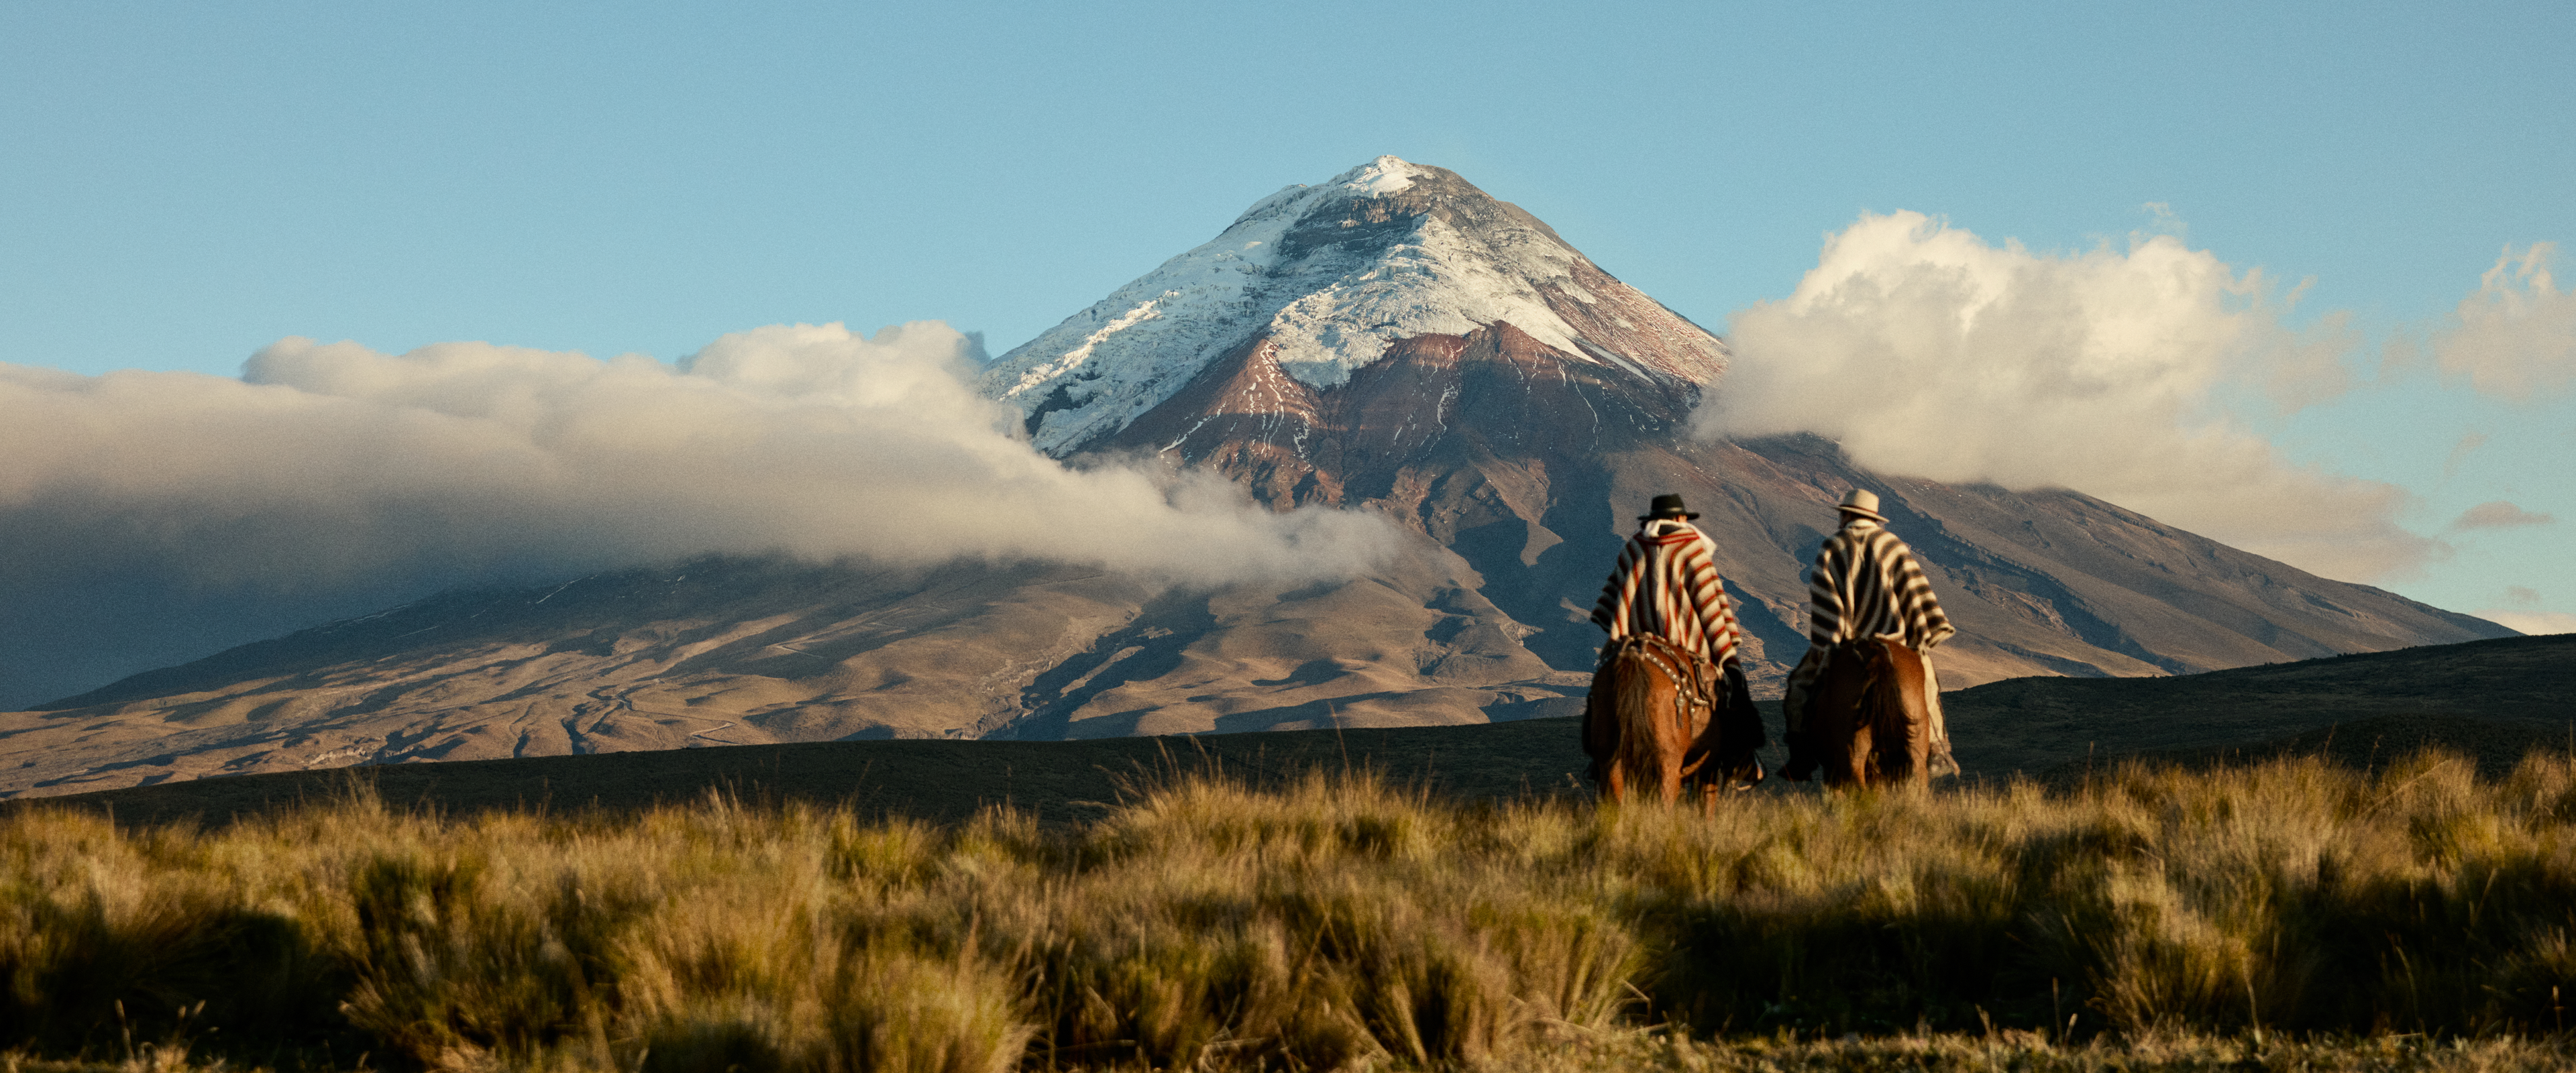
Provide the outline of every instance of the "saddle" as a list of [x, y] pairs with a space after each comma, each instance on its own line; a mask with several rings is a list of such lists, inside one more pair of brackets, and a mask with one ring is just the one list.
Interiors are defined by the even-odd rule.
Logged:
[[1596, 666], [1596, 675], [1624, 656], [1634, 655], [1653, 664], [1668, 678], [1681, 686], [1682, 701], [1689, 712], [1689, 726], [1704, 728], [1719, 699], [1720, 668], [1695, 653], [1686, 652], [1664, 637], [1650, 634], [1633, 634], [1606, 645]]
[[[1765, 729], [1751, 698], [1747, 680], [1738, 666], [1720, 667], [1656, 634], [1633, 634], [1605, 645], [1597, 664], [1593, 689], [1604, 689], [1606, 671], [1622, 657], [1632, 656], [1650, 663], [1677, 685], [1684, 724], [1690, 728], [1693, 742], [1683, 761], [1685, 771], [1700, 771], [1713, 759], [1717, 769], [1742, 789], [1758, 783], [1764, 774], [1755, 754], [1767, 741]], [[1581, 735], [1590, 748], [1594, 705], [1586, 704]], [[1606, 757], [1594, 757], [1589, 774], [1597, 783]], [[1708, 742], [1712, 727], [1722, 748], [1712, 757]]]

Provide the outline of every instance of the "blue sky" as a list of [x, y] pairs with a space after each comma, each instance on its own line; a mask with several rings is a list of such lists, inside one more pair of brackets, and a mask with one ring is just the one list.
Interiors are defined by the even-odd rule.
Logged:
[[[1869, 213], [1921, 212], [1989, 242], [2067, 255], [2157, 232], [2273, 283], [2293, 329], [2346, 313], [2353, 390], [2289, 415], [2248, 403], [2237, 416], [2294, 462], [2406, 491], [2395, 522], [2445, 548], [2381, 585], [2451, 609], [2576, 614], [2576, 574], [2561, 552], [2576, 518], [2576, 409], [2562, 383], [2506, 398], [2425, 366], [2380, 376], [2391, 338], [2431, 339], [2508, 248], [2576, 243], [2576, 113], [2564, 48], [2576, 38], [2576, 7], [2559, 4], [2001, 5], [1418, 4], [768, 5], [154, 5], [9, 3], [0, 14], [0, 362], [93, 374], [126, 367], [233, 375], [252, 352], [288, 336], [353, 341], [385, 354], [456, 339], [672, 361], [730, 332], [783, 323], [946, 321], [1006, 350], [1218, 230], [1258, 196], [1387, 154], [1446, 167], [1539, 215], [1602, 266], [1709, 327], [1795, 290], [1827, 241]], [[2510, 501], [2526, 524], [2454, 528], [2473, 506]]]

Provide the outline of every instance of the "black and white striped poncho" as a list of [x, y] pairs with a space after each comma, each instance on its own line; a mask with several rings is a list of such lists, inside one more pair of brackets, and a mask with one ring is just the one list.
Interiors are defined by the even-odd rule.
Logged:
[[1823, 544], [1810, 577], [1810, 640], [1819, 649], [1861, 637], [1892, 637], [1919, 652], [1929, 651], [1956, 632], [1937, 601], [1928, 582], [1907, 545], [1877, 522], [1855, 517]]

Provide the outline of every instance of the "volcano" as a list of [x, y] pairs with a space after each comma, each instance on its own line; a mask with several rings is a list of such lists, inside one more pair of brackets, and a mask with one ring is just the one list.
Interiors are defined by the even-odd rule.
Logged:
[[1177, 589], [1078, 567], [974, 563], [917, 571], [732, 558], [596, 575], [533, 589], [463, 592], [251, 645], [0, 720], [0, 795], [68, 793], [215, 774], [347, 765], [876, 737], [1045, 738], [1480, 722], [1576, 712], [1600, 636], [1588, 608], [1633, 521], [1653, 494], [1680, 493], [1698, 510], [1749, 635], [1744, 650], [1757, 692], [1774, 693], [1804, 648], [1804, 569], [1852, 487], [1876, 490], [1892, 528], [1913, 545], [1961, 635], [1939, 650], [1945, 687], [2030, 675], [2162, 675], [2510, 635], [2505, 628], [2236, 550], [2072, 490], [1945, 484], [1857, 469], [1833, 443], [1807, 435], [1740, 441], [1693, 439], [1689, 415], [1724, 384], [1730, 353], [1720, 338], [1597, 267], [1544, 223], [1445, 170], [1382, 157], [1319, 185], [1290, 187], [1257, 202], [1213, 240], [1170, 261], [985, 367], [983, 389], [1020, 410], [1031, 445], [1072, 465], [1149, 460], [1222, 474], [1273, 507], [1322, 505], [1379, 512], [1404, 530], [1401, 551], [1350, 580]]
[[1677, 491], [1698, 508], [1752, 639], [1748, 670], [1773, 690], [1804, 648], [1804, 568], [1837, 518], [1832, 505], [1852, 487], [1878, 490], [1893, 527], [1916, 547], [1963, 636], [1941, 650], [1944, 684], [1965, 685], [2011, 676], [2171, 674], [2509, 634], [2498, 626], [2240, 552], [2074, 491], [1949, 485], [1864, 472], [1813, 435], [1738, 442], [1692, 440], [1687, 417], [1707, 393], [1721, 390], [1730, 352], [1713, 334], [1600, 269], [1538, 219], [1446, 170], [1383, 157], [1316, 187], [1291, 187], [1256, 204], [1214, 241], [1182, 255], [995, 362], [985, 386], [1023, 408], [1034, 443], [1057, 455], [1148, 452], [1220, 470], [1272, 503], [1366, 507], [1386, 513], [1464, 559], [1484, 582], [1478, 590], [1531, 632], [1521, 643], [1557, 670], [1588, 670], [1599, 634], [1585, 619], [1601, 574], [1651, 495]]

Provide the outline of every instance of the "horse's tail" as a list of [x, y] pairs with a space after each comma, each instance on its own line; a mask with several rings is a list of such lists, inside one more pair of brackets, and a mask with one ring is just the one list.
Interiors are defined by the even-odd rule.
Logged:
[[1621, 646], [1614, 642], [1613, 646], [1604, 652], [1595, 672], [1587, 698], [1582, 720], [1581, 735], [1584, 750], [1590, 760], [1587, 775], [1594, 783], [1606, 785], [1607, 767], [1616, 761], [1623, 730], [1617, 696], [1620, 686], [1627, 678], [1620, 663]]
[[1916, 715], [1905, 677], [1897, 664], [1896, 643], [1882, 640], [1867, 642], [1859, 720], [1871, 728], [1872, 756], [1866, 761], [1875, 765], [1882, 780], [1899, 783], [1915, 776], [1916, 741], [1929, 734], [1925, 719]]
[[1657, 761], [1658, 738], [1650, 721], [1667, 715], [1656, 702], [1655, 694], [1661, 673], [1640, 642], [1623, 647], [1615, 659], [1614, 700], [1620, 721], [1619, 754], [1631, 771], [1651, 770]]

